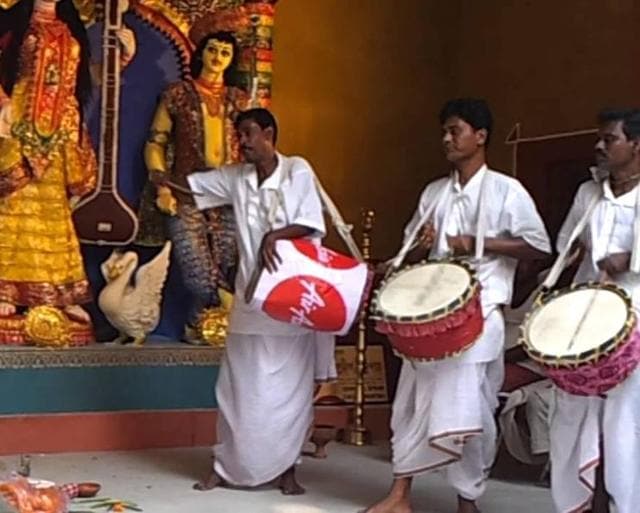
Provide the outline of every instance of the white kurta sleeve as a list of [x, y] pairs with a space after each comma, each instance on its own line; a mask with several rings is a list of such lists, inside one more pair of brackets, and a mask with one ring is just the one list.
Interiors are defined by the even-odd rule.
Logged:
[[508, 195], [504, 207], [504, 211], [506, 212], [507, 224], [506, 228], [511, 236], [515, 238], [522, 238], [531, 246], [542, 252], [551, 253], [551, 244], [543, 221], [532, 198], [523, 186], [519, 182], [515, 182]]
[[322, 204], [315, 183], [310, 166], [307, 162], [302, 159], [298, 159], [292, 171], [292, 185], [288, 193], [295, 195], [295, 203], [297, 207], [290, 219], [290, 223], [307, 227], [316, 230], [314, 236], [318, 236], [322, 237], [327, 234], [323, 215]]
[[201, 210], [232, 204], [232, 185], [233, 177], [232, 173], [237, 172], [226, 167], [221, 167], [223, 168], [194, 173], [187, 177], [191, 189], [194, 193], [194, 198], [197, 208]]

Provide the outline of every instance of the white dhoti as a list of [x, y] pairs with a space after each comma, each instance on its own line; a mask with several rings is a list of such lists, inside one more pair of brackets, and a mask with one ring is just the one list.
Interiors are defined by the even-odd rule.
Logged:
[[615, 504], [618, 513], [637, 513], [640, 509], [640, 369], [636, 369], [634, 373], [621, 384], [609, 392], [604, 407], [603, 427], [604, 463], [605, 485]]
[[337, 380], [337, 373], [335, 357], [335, 335], [321, 332], [314, 332], [315, 346], [315, 379], [316, 383], [321, 383], [333, 381]]
[[256, 486], [273, 480], [295, 464], [299, 458], [313, 422], [313, 394], [316, 353], [318, 348], [314, 333], [295, 336], [274, 336], [231, 334], [227, 338], [225, 355], [217, 382], [216, 391], [218, 410], [217, 443], [214, 448], [214, 470], [230, 484], [241, 486]]
[[607, 394], [607, 398], [574, 396], [560, 390], [556, 390], [556, 403], [551, 424], [551, 456], [552, 492], [556, 509], [560, 513], [578, 513], [590, 508], [595, 486], [595, 472], [600, 460], [600, 440], [604, 451], [604, 469], [605, 487], [615, 503], [618, 513], [637, 513], [640, 503], [640, 369], [637, 369], [630, 377]]
[[430, 363], [417, 363], [405, 361], [402, 368], [393, 408], [391, 424], [392, 429], [393, 469], [396, 477], [410, 476], [423, 472], [443, 468], [448, 482], [464, 499], [475, 500], [484, 492], [486, 477], [495, 457], [496, 445], [496, 428], [493, 414], [498, 404], [497, 394], [502, 383], [504, 371], [502, 353], [504, 327], [501, 315], [497, 310], [486, 319], [484, 333], [476, 344], [496, 346], [492, 353], [499, 353], [491, 361], [466, 362], [464, 353], [461, 357]]
[[582, 397], [569, 394], [556, 388], [555, 404], [551, 417], [550, 432], [551, 485], [553, 498], [556, 509], [559, 513], [578, 513], [590, 508], [595, 486], [596, 469], [600, 461], [600, 429], [604, 400], [598, 397]]

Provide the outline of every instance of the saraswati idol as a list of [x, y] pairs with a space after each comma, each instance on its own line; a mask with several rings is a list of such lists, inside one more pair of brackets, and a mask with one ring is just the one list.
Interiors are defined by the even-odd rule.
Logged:
[[[67, 322], [71, 327], [67, 339], [58, 341], [61, 345], [86, 343], [92, 339], [91, 319], [81, 305], [92, 300], [71, 213], [72, 205], [96, 187], [97, 167], [96, 158], [81, 114], [91, 91], [89, 47], [85, 28], [75, 1], [65, 0], [1, 0], [0, 5], [4, 31], [0, 36], [2, 55], [0, 62], [0, 227], [3, 235], [0, 244], [0, 343], [21, 343], [33, 342], [28, 333], [46, 333], [42, 326], [62, 327]], [[88, 2], [76, 1], [82, 7]]]

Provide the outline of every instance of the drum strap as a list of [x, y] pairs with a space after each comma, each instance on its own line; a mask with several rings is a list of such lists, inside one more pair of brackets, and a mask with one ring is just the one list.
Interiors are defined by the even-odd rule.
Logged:
[[564, 269], [574, 242], [580, 237], [591, 217], [596, 206], [603, 196], [602, 189], [594, 195], [583, 215], [574, 228], [565, 246], [559, 254], [554, 263], [550, 271], [542, 285], [541, 289], [551, 289], [556, 283]]
[[[316, 174], [312, 172], [312, 177], [324, 208], [331, 219], [334, 227], [345, 243], [350, 251], [353, 257], [360, 262], [365, 262], [362, 254], [351, 234], [353, 226], [349, 224], [346, 224], [339, 210], [331, 198], [322, 185]], [[286, 213], [284, 198], [280, 187], [276, 192], [276, 199], [271, 203], [267, 218], [269, 229], [272, 229], [276, 216], [278, 206], [282, 206]]]
[[490, 173], [486, 170], [482, 179], [482, 183], [480, 188], [478, 200], [476, 220], [475, 258], [478, 262], [484, 257], [484, 248], [487, 225], [487, 211], [486, 207], [488, 199], [487, 198], [487, 184], [489, 181], [488, 174]]
[[453, 182], [451, 179], [444, 182], [440, 189], [434, 194], [435, 200], [429, 205], [420, 219], [414, 226], [412, 230], [409, 234], [405, 242], [396, 256], [392, 260], [387, 272], [387, 276], [401, 265], [408, 252], [414, 248], [413, 244], [418, 234], [423, 226], [432, 216], [438, 205], [447, 197], [452, 193]]
[[[313, 180], [322, 202], [325, 209], [329, 215], [336, 230], [342, 238], [349, 249], [354, 258], [361, 262], [365, 262], [362, 254], [351, 234], [353, 226], [346, 224], [337, 207], [330, 197], [313, 171], [312, 172]], [[281, 206], [287, 217], [287, 214], [284, 195], [282, 191], [282, 184], [286, 178], [290, 175], [291, 169], [289, 168], [283, 172], [279, 188], [273, 192], [275, 196], [269, 207], [267, 218], [268, 229], [272, 230], [276, 219], [278, 207]], [[245, 294], [245, 301], [248, 303], [252, 300], [258, 280], [262, 270], [262, 265], [258, 264], [254, 270], [249, 280], [249, 284]]]
[[[401, 249], [393, 260], [388, 272], [388, 274], [399, 267], [402, 263], [407, 254], [414, 246], [414, 242], [424, 224], [430, 219], [441, 202], [448, 201], [453, 191], [453, 174], [442, 188], [434, 195], [437, 199], [431, 203], [425, 211], [423, 215], [410, 233]], [[486, 170], [482, 179], [478, 199], [476, 219], [476, 232], [475, 259], [480, 260], [484, 254], [484, 246], [487, 223], [487, 214], [486, 210], [487, 198], [488, 170]], [[443, 225], [440, 229], [444, 229]]]
[[335, 204], [318, 179], [314, 172], [313, 177], [314, 181], [322, 202], [325, 209], [331, 219], [333, 225], [338, 233], [345, 243], [354, 258], [360, 262], [365, 262], [362, 254], [351, 234], [353, 226], [349, 224], [346, 224], [340, 212]]
[[[278, 207], [282, 207], [286, 220], [286, 224], [288, 224], [288, 217], [282, 186], [285, 180], [290, 177], [291, 169], [290, 165], [285, 169], [283, 169], [279, 184], [277, 189], [270, 191], [274, 194], [267, 212], [267, 230], [270, 231], [272, 230], [276, 220]], [[258, 253], [259, 249], [254, 247], [253, 250], [256, 255], [256, 264], [249, 277], [244, 296], [245, 301], [248, 305], [252, 300], [257, 284], [264, 267], [261, 257]]]

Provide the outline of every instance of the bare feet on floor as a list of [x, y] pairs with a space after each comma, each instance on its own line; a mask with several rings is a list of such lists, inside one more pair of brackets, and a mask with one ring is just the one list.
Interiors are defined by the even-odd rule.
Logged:
[[0, 317], [7, 317], [15, 314], [16, 312], [16, 308], [13, 304], [6, 302], [0, 302]]
[[412, 513], [412, 509], [409, 500], [405, 497], [398, 497], [391, 495], [381, 501], [368, 508], [366, 510], [362, 510], [358, 513]]
[[295, 475], [295, 468], [291, 467], [281, 475], [278, 481], [278, 487], [283, 495], [301, 495], [307, 492], [297, 481]]
[[458, 506], [457, 513], [481, 513], [477, 506], [475, 501], [465, 499], [459, 496], [458, 497]]
[[210, 474], [204, 479], [194, 484], [193, 487], [194, 490], [202, 491], [206, 491], [211, 490], [217, 487], [224, 486], [225, 482], [213, 469]]

